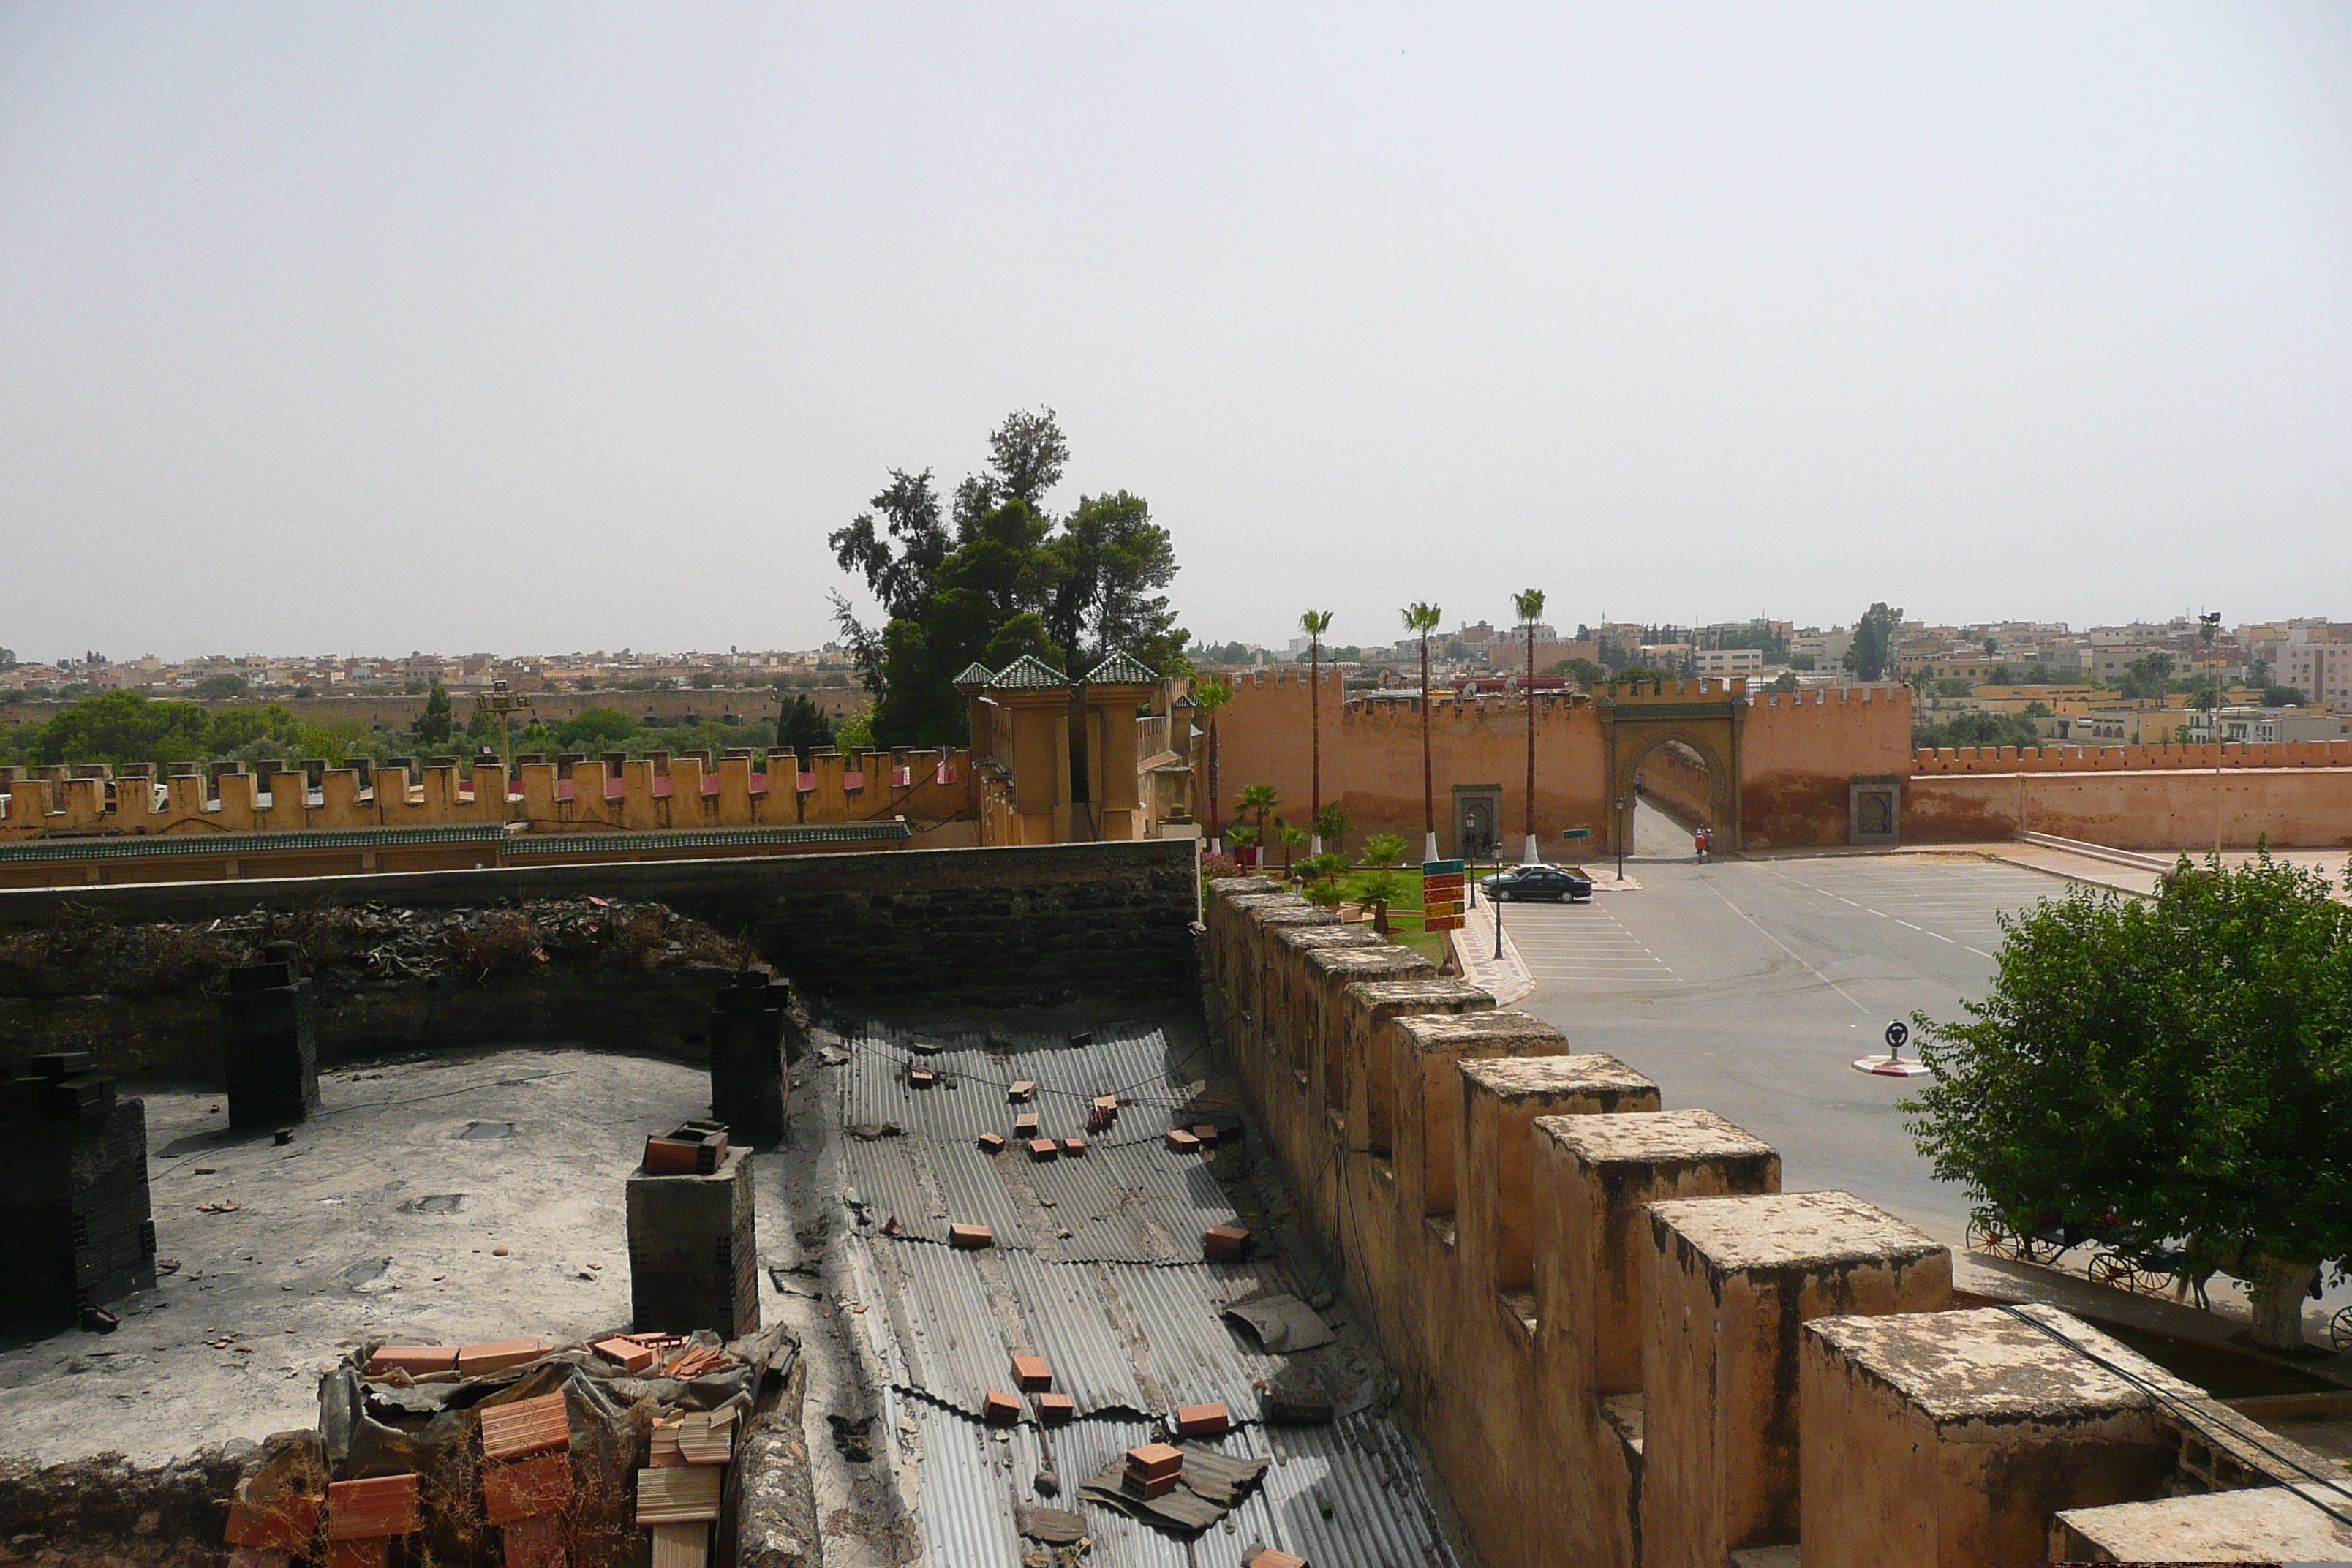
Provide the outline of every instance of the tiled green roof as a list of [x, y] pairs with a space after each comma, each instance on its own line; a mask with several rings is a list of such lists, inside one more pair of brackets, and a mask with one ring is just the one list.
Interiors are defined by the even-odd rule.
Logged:
[[1126, 651], [1116, 650], [1084, 678], [1088, 684], [1128, 684], [1150, 685], [1159, 682], [1160, 676]]
[[1066, 676], [1046, 665], [1033, 656], [1024, 655], [988, 682], [992, 689], [1036, 689], [1067, 686], [1069, 682]]
[[498, 842], [509, 837], [502, 824], [482, 824], [436, 826], [324, 830], [257, 834], [138, 835], [45, 839], [0, 845], [0, 862], [131, 858], [189, 855], [228, 856], [289, 850], [376, 848], [424, 844]]
[[985, 688], [993, 679], [993, 674], [978, 661], [972, 661], [950, 684], [960, 689], [967, 688]]
[[911, 827], [900, 818], [885, 821], [803, 825], [776, 827], [609, 833], [548, 833], [516, 836], [505, 845], [508, 855], [625, 852], [639, 850], [752, 847], [766, 845], [902, 840], [912, 837]]

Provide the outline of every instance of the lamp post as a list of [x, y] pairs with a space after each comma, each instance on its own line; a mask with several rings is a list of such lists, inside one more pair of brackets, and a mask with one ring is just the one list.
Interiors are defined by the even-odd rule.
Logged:
[[2204, 642], [2213, 671], [2213, 695], [2210, 713], [2213, 737], [2216, 783], [2216, 808], [2214, 857], [2218, 875], [2222, 853], [2224, 799], [2221, 721], [2221, 674], [2218, 660], [2214, 657], [2214, 648], [2222, 615], [2217, 611], [2200, 616], [2200, 638]]
[[1617, 831], [1612, 835], [1617, 840], [1617, 878], [1621, 884], [1623, 879], [1623, 869], [1625, 851], [1625, 801], [1623, 797], [1614, 799], [1613, 805], [1617, 824]]

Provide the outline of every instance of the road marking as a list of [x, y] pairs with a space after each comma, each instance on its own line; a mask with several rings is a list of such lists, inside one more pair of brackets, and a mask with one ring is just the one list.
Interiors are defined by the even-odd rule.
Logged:
[[1998, 962], [1994, 955], [1984, 952], [1972, 946], [1969, 946], [1965, 950], [1985, 959]]
[[1897, 918], [1895, 922], [1916, 932], [1924, 929], [1909, 921]]
[[1813, 974], [1821, 983], [1830, 987], [1867, 1016], [1870, 1011], [1851, 994], [1752, 918], [1731, 902], [1716, 886], [1712, 879], [1703, 879], [1702, 884], [1736, 914]]

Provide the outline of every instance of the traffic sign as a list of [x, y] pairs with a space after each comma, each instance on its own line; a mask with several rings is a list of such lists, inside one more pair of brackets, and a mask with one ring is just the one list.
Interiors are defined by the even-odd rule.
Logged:
[[1579, 840], [1591, 838], [1592, 830], [1589, 827], [1580, 826], [1565, 829], [1560, 837], [1568, 840]]
[[1425, 861], [1422, 868], [1424, 877], [1461, 876], [1466, 871], [1466, 862], [1461, 859]]
[[1884, 1038], [1892, 1052], [1898, 1052], [1909, 1037], [1909, 1030], [1906, 1024], [1899, 1020], [1889, 1023], [1885, 1031]]

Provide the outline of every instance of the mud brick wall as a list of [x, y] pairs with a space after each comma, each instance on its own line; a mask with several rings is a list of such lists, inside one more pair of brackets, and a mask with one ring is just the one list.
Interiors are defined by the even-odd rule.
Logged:
[[8, 1237], [5, 1265], [0, 1267], [0, 1322], [43, 1322], [68, 1320], [84, 1305], [100, 1304], [152, 1283], [155, 1242], [149, 1198], [144, 1106], [139, 1099], [120, 1099], [92, 1119], [0, 1123], [0, 1234]]
[[640, 1172], [627, 1179], [625, 1209], [635, 1327], [641, 1331], [681, 1333], [709, 1328], [729, 1341], [756, 1331], [760, 1326], [756, 1237], [751, 1176], [753, 1157], [750, 1151], [730, 1147], [716, 1173], [649, 1175]]

